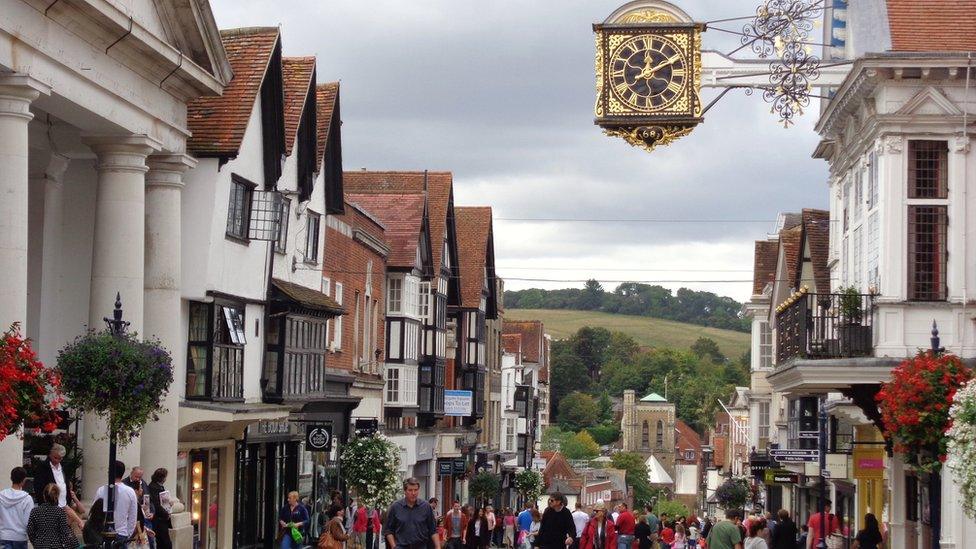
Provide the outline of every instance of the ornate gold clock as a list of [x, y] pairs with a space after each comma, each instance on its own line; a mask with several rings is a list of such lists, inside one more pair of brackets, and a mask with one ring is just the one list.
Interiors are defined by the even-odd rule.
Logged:
[[695, 23], [680, 9], [666, 2], [655, 0], [635, 0], [615, 11], [603, 24], [595, 24], [596, 44], [597, 98], [595, 109], [596, 124], [602, 127], [607, 135], [623, 137], [628, 143], [650, 151], [658, 145], [666, 145], [689, 132], [701, 121], [700, 78], [701, 64], [700, 41], [702, 25]]

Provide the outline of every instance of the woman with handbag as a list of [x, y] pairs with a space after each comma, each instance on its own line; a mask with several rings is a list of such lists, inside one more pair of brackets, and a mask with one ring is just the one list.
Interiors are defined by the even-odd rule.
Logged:
[[279, 530], [277, 539], [280, 549], [301, 549], [304, 544], [304, 529], [308, 526], [309, 518], [307, 510], [299, 501], [299, 493], [295, 491], [290, 491], [287, 497], [287, 501], [279, 512]]
[[317, 549], [343, 549], [344, 543], [351, 537], [346, 533], [344, 524], [345, 516], [345, 508], [336, 509], [334, 516], [327, 523], [324, 531], [318, 540]]

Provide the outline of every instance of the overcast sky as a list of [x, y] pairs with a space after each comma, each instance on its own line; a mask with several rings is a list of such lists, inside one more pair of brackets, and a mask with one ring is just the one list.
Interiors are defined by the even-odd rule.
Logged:
[[[733, 91], [720, 101], [692, 134], [650, 154], [603, 135], [593, 123], [594, 83], [594, 38], [591, 25], [606, 18], [624, 0], [490, 0], [339, 1], [333, 0], [212, 0], [219, 27], [281, 25], [285, 55], [317, 55], [319, 83], [340, 79], [344, 167], [348, 170], [449, 170], [454, 173], [456, 205], [489, 205], [494, 207], [496, 264], [509, 289], [582, 286], [574, 280], [597, 277], [610, 290], [618, 280], [663, 281], [662, 286], [704, 289], [745, 301], [750, 291], [753, 243], [772, 231], [777, 213], [827, 205], [826, 162], [810, 158], [817, 141], [813, 128], [817, 106], [792, 129], [783, 129], [760, 96]], [[753, 14], [759, 0], [677, 0], [698, 22]], [[703, 34], [704, 48], [729, 51], [738, 38], [712, 30]], [[697, 220], [683, 223], [586, 222], [582, 219], [646, 219]], [[516, 218], [555, 218], [563, 221], [520, 221]], [[717, 25], [740, 31], [740, 22]], [[517, 279], [573, 280], [569, 282], [540, 282]], [[706, 101], [717, 91], [705, 90]]]

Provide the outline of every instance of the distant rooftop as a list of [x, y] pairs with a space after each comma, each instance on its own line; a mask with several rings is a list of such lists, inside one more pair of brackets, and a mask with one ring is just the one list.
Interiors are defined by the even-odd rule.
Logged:
[[651, 393], [646, 396], [640, 399], [641, 402], [668, 402], [665, 398], [656, 393]]

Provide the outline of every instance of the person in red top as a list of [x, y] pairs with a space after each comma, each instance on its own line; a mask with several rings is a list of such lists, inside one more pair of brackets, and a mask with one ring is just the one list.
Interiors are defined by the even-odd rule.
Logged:
[[618, 539], [612, 518], [607, 514], [605, 504], [599, 500], [593, 508], [595, 515], [587, 524], [580, 539], [579, 544], [579, 549], [617, 549], [618, 543]]
[[[372, 549], [375, 545], [377, 540], [377, 536], [382, 530], [380, 519], [380, 512], [376, 509], [370, 509], [364, 506], [359, 506], [355, 514], [353, 524], [353, 533], [357, 541], [358, 546], [367, 549]], [[372, 529], [369, 528], [370, 522], [372, 523]], [[368, 530], [372, 535], [367, 535]]]
[[631, 549], [633, 544], [636, 522], [626, 503], [620, 503], [619, 506], [620, 511], [615, 522], [617, 538], [617, 545], [619, 549]]
[[827, 535], [840, 530], [840, 523], [836, 515], [831, 513], [833, 503], [829, 500], [825, 500], [823, 512], [812, 515], [809, 519], [807, 524], [809, 529], [807, 549], [817, 549], [819, 543], [822, 538], [821, 533], [821, 524], [824, 520], [824, 516], [826, 516], [825, 533]]
[[674, 543], [675, 534], [673, 522], [662, 522], [662, 529], [660, 538], [662, 549], [670, 548]]

